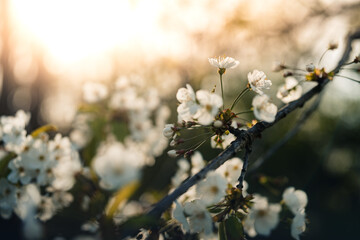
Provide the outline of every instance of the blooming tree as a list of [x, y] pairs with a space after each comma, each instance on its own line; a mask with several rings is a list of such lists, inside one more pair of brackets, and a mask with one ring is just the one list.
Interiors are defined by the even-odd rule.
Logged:
[[[168, 124], [171, 111], [156, 89], [146, 85], [140, 76], [121, 76], [110, 87], [100, 83], [88, 83], [83, 86], [83, 104], [79, 109], [68, 138], [59, 134], [55, 126], [45, 125], [29, 133], [26, 128], [30, 118], [30, 114], [20, 110], [13, 116], [0, 116], [0, 138], [2, 142], [0, 169], [0, 215], [6, 220], [14, 214], [23, 221], [24, 237], [31, 239], [56, 237], [56, 233], [50, 235], [45, 230], [55, 218], [62, 218], [67, 209], [78, 218], [78, 230], [72, 237], [85, 232], [90, 239], [118, 239], [135, 237], [139, 239], [247, 239], [258, 235], [269, 236], [283, 222], [289, 221], [289, 235], [298, 240], [307, 227], [306, 206], [311, 199], [304, 191], [291, 186], [284, 190], [281, 198], [274, 199], [248, 190], [249, 185], [245, 180], [253, 143], [265, 129], [270, 128], [291, 112], [302, 106], [315, 95], [321, 93], [326, 85], [337, 77], [342, 66], [359, 63], [359, 56], [348, 62], [352, 41], [360, 38], [360, 31], [349, 36], [344, 53], [337, 66], [330, 71], [310, 63], [302, 71], [277, 62], [273, 71], [282, 71], [286, 81], [278, 90], [276, 95], [285, 105], [279, 110], [267, 92], [273, 85], [263, 71], [254, 70], [248, 74], [246, 87], [238, 91], [231, 104], [226, 106], [223, 78], [229, 69], [235, 69], [240, 63], [232, 57], [208, 58], [209, 63], [217, 69], [221, 88], [221, 96], [215, 93], [215, 89], [195, 89], [189, 84], [179, 89], [175, 95], [178, 102], [176, 122]], [[146, 170], [155, 166], [158, 159], [168, 157], [162, 153], [167, 150], [167, 155], [177, 159], [177, 169], [166, 184], [168, 195], [161, 199], [146, 186]], [[221, 149], [221, 153], [210, 161], [204, 159], [205, 154], [200, 151], [203, 144], [209, 144], [212, 148]], [[245, 95], [252, 92], [253, 97], [251, 106], [241, 112], [234, 111]], [[245, 120], [239, 116], [252, 112], [256, 119]], [[302, 91], [310, 81], [317, 85], [306, 92]], [[332, 44], [330, 50], [336, 49]], [[152, 181], [157, 177], [151, 176]]]

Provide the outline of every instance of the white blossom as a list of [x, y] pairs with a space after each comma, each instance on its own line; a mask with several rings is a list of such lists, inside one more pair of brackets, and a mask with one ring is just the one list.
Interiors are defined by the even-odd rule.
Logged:
[[108, 95], [108, 90], [106, 86], [100, 83], [90, 82], [88, 82], [84, 84], [83, 89], [83, 99], [88, 103], [96, 103], [100, 101], [105, 99]]
[[46, 221], [52, 218], [55, 214], [58, 208], [57, 207], [52, 200], [52, 198], [47, 196], [42, 196], [40, 202], [38, 206], [40, 211], [38, 215], [39, 219], [43, 221]]
[[174, 176], [172, 177], [171, 181], [173, 186], [176, 187], [180, 185], [189, 175], [188, 172], [190, 168], [190, 164], [189, 163], [186, 159], [182, 158], [183, 159], [178, 160], [177, 165], [178, 165], [178, 169]]
[[175, 124], [166, 124], [163, 130], [163, 135], [167, 138], [171, 138], [174, 134], [174, 129], [173, 131], [174, 125]]
[[291, 235], [294, 239], [299, 240], [301, 240], [300, 239], [299, 235], [305, 231], [306, 230], [305, 215], [304, 209], [302, 209], [296, 213], [295, 216], [292, 221], [291, 228]]
[[90, 220], [86, 222], [81, 226], [81, 230], [84, 231], [92, 233], [96, 233], [94, 232], [98, 231], [99, 227], [99, 222], [95, 220]]
[[220, 136], [220, 140], [216, 141], [215, 139], [219, 136], [216, 135], [212, 137], [211, 136], [211, 141], [210, 143], [212, 148], [217, 148], [224, 149], [230, 145], [236, 138], [233, 134], [229, 133], [230, 134], [224, 134]]
[[0, 119], [0, 138], [4, 141], [5, 149], [8, 151], [13, 151], [17, 153], [21, 152], [23, 145], [26, 140], [26, 132], [25, 128], [28, 123], [30, 118], [30, 114], [20, 110], [13, 116], [2, 116]]
[[115, 190], [131, 182], [132, 181], [137, 180], [140, 176], [140, 167], [144, 164], [145, 158], [144, 154], [140, 151], [133, 150], [125, 147], [122, 143], [113, 141], [105, 143], [99, 148], [95, 157], [93, 160], [92, 165], [95, 171], [100, 178], [100, 183], [101, 187], [111, 190]]
[[210, 213], [207, 211], [206, 206], [201, 200], [197, 199], [195, 200], [190, 202], [186, 202], [184, 206], [184, 213], [188, 216], [188, 220], [190, 228], [190, 232], [193, 233], [198, 233], [203, 232], [206, 234], [211, 234], [212, 232], [212, 219]]
[[218, 173], [214, 171], [210, 171], [207, 175], [205, 179], [197, 184], [196, 189], [197, 194], [204, 203], [204, 204], [208, 206], [217, 203], [225, 196], [227, 187], [227, 180], [222, 176]]
[[200, 152], [198, 151], [196, 151], [191, 157], [191, 174], [193, 175], [200, 171], [205, 165], [205, 162]]
[[41, 239], [42, 237], [43, 231], [42, 227], [40, 223], [36, 218], [36, 213], [39, 202], [40, 204], [41, 196], [38, 187], [34, 184], [30, 184], [23, 187], [23, 190], [18, 202], [17, 209], [15, 210], [17, 214], [23, 221], [23, 232], [24, 236], [28, 239]]
[[175, 201], [175, 207], [173, 211], [172, 212], [172, 217], [176, 219], [181, 225], [183, 232], [188, 232], [190, 231], [190, 227], [188, 222], [184, 213], [184, 209], [181, 204], [177, 201]]
[[288, 77], [285, 81], [285, 84], [283, 85], [279, 88], [276, 96], [283, 102], [286, 103], [296, 100], [301, 97], [302, 92], [302, 88], [299, 84], [299, 83], [296, 79], [292, 77]]
[[219, 108], [223, 105], [223, 101], [221, 97], [214, 93], [210, 93], [210, 92], [204, 90], [200, 90], [196, 92], [196, 97], [200, 104], [200, 108], [197, 111], [193, 118], [197, 119], [199, 123], [203, 125], [207, 125], [211, 124], [212, 121], [214, 121], [214, 117], [218, 114], [219, 110]]
[[271, 80], [268, 80], [264, 72], [256, 70], [255, 70], [251, 73], [250, 71], [248, 74], [248, 81], [252, 90], [261, 95], [263, 94], [263, 89], [269, 89], [272, 84]]
[[6, 179], [2, 178], [0, 180], [0, 214], [2, 217], [7, 219], [11, 217], [12, 213], [13, 210], [16, 205], [17, 201], [16, 194], [16, 187], [8, 182]]
[[295, 214], [306, 207], [308, 201], [307, 196], [305, 192], [301, 190], [295, 190], [295, 188], [293, 187], [288, 187], [284, 192], [282, 196], [283, 196], [283, 200], [288, 208]]
[[17, 157], [9, 162], [8, 166], [11, 171], [7, 178], [10, 182], [15, 183], [16, 183], [19, 181], [24, 185], [30, 183], [31, 179], [36, 175], [35, 171], [31, 171], [30, 169], [26, 168], [21, 160], [21, 157], [17, 156], [19, 157]]
[[176, 96], [177, 100], [181, 103], [194, 102], [195, 100], [195, 93], [191, 85], [187, 84], [186, 83], [186, 88], [180, 88], [177, 92]]
[[252, 104], [254, 108], [254, 114], [257, 119], [268, 122], [273, 122], [277, 113], [277, 106], [272, 103], [269, 102], [269, 98], [267, 95], [263, 94], [264, 95], [256, 95], [253, 100], [252, 103]]
[[76, 149], [80, 149], [86, 146], [86, 145], [90, 140], [92, 136], [92, 131], [89, 126], [89, 122], [91, 121], [92, 117], [90, 114], [81, 113], [76, 115], [74, 120], [73, 121], [72, 125], [73, 129], [70, 133], [69, 136]]
[[281, 210], [280, 204], [269, 204], [266, 197], [258, 196], [260, 195], [255, 195], [253, 200], [254, 204], [251, 208], [245, 220], [244, 224], [244, 228], [249, 235], [249, 236], [253, 237], [258, 234], [266, 236], [269, 236], [272, 230], [278, 225], [279, 221], [279, 213]]
[[169, 156], [173, 158], [175, 158], [179, 155], [176, 150], [170, 150], [167, 152], [168, 156]]
[[216, 172], [220, 173], [223, 177], [224, 176], [231, 185], [235, 185], [238, 181], [238, 179], [241, 173], [243, 165], [243, 161], [239, 158], [235, 157], [231, 159], [230, 159], [217, 169], [216, 168]]
[[176, 96], [177, 100], [181, 103], [180, 104], [177, 109], [178, 115], [178, 122], [185, 121], [191, 121], [194, 115], [197, 111], [199, 107], [199, 106], [196, 102], [195, 93], [191, 86], [187, 83], [186, 88], [180, 88], [177, 93]]
[[210, 64], [215, 67], [219, 68], [220, 69], [231, 69], [237, 67], [239, 65], [239, 61], [235, 60], [234, 58], [228, 57], [220, 57], [220, 56], [217, 58], [210, 58], [208, 59]]

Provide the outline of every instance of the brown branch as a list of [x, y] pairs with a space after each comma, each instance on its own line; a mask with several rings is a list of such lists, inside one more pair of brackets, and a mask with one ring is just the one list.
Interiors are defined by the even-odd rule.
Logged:
[[[324, 78], [314, 87], [297, 100], [289, 103], [281, 109], [280, 109], [275, 118], [275, 121], [271, 123], [265, 122], [259, 122], [251, 128], [247, 130], [229, 129], [236, 136], [236, 140], [231, 143], [229, 147], [212, 160], [200, 171], [185, 181], [177, 188], [172, 192], [166, 196], [156, 204], [152, 208], [145, 216], [156, 219], [160, 218], [163, 212], [165, 212], [177, 198], [183, 194], [191, 187], [201, 180], [205, 178], [208, 172], [216, 169], [243, 149], [250, 149], [252, 143], [255, 138], [259, 137], [264, 130], [272, 126], [288, 115], [288, 114], [301, 107], [314, 96], [321, 92], [326, 85], [331, 81], [327, 78]], [[342, 57], [338, 63], [337, 67], [333, 71], [334, 73], [338, 73], [341, 67], [348, 59], [352, 49], [352, 41], [360, 38], [360, 30], [348, 36], [347, 43]]]
[[[162, 213], [168, 209], [175, 200], [198, 182], [206, 177], [206, 175], [209, 171], [217, 169], [219, 167], [229, 159], [236, 155], [236, 153], [251, 145], [252, 141], [256, 138], [259, 137], [264, 130], [272, 126], [278, 122], [296, 109], [301, 107], [314, 96], [321, 92], [326, 85], [330, 80], [325, 78], [314, 87], [297, 100], [290, 103], [282, 108], [277, 114], [275, 118], [275, 121], [270, 123], [261, 121], [248, 130], [231, 129], [231, 131], [237, 138], [232, 142], [230, 146], [221, 153], [215, 158], [210, 161], [208, 165], [203, 168], [202, 170], [185, 181], [177, 188], [172, 192], [166, 196], [156, 204], [153, 207], [146, 215], [157, 218], [161, 216]], [[341, 67], [348, 59], [352, 49], [351, 45], [354, 40], [360, 38], [360, 30], [348, 36], [347, 43], [342, 57], [333, 71], [334, 73], [338, 73]]]

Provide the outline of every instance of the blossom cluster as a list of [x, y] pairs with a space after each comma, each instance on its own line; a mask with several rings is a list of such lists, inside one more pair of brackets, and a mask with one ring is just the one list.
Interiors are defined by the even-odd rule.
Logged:
[[[225, 197], [227, 188], [236, 183], [242, 167], [243, 163], [241, 159], [236, 157], [229, 160], [219, 168], [214, 171], [210, 171], [207, 175], [205, 179], [198, 183], [198, 185], [192, 187], [178, 199], [174, 207], [172, 215], [181, 225], [184, 232], [197, 233], [209, 235], [213, 234], [213, 222], [211, 214], [207, 208], [221, 201]], [[173, 187], [176, 187], [184, 180], [197, 172], [205, 166], [205, 162], [200, 152], [197, 151], [192, 155], [190, 163], [184, 157], [178, 161], [178, 170], [172, 179]], [[244, 186], [247, 186], [246, 181]]]
[[[113, 85], [109, 86], [99, 83], [87, 83], [84, 87], [84, 94], [83, 95], [85, 103], [91, 105], [100, 105], [102, 108], [106, 108], [112, 114], [105, 121], [122, 126], [122, 130], [116, 137], [113, 131], [107, 131], [105, 139], [100, 140], [95, 155], [91, 160], [93, 169], [100, 179], [100, 186], [105, 189], [112, 190], [116, 190], [133, 181], [140, 180], [142, 167], [153, 164], [155, 160], [154, 158], [162, 154], [168, 143], [166, 138], [162, 134], [162, 130], [165, 123], [170, 114], [170, 110], [165, 106], [161, 104], [160, 98], [157, 90], [153, 87], [144, 88], [145, 83], [143, 78], [139, 76], [134, 75], [129, 77], [125, 76], [119, 77]], [[84, 136], [78, 139], [80, 143], [85, 143], [91, 140], [92, 135], [88, 128], [84, 128], [81, 124], [75, 124], [72, 136]], [[99, 118], [103, 118], [104, 114], [97, 114], [95, 110], [79, 116], [85, 121], [91, 122]], [[110, 125], [104, 127], [104, 129], [114, 127]]]
[[[269, 203], [266, 197], [256, 194], [251, 195], [247, 194], [247, 182], [243, 182], [243, 188], [234, 188], [242, 171], [243, 163], [238, 157], [229, 160], [216, 170], [208, 172], [205, 178], [194, 187], [190, 188], [187, 192], [177, 199], [173, 207], [173, 216], [179, 223], [184, 233], [197, 233], [208, 237], [214, 233], [214, 226], [230, 218], [236, 211], [237, 217], [248, 236], [253, 237], [257, 235], [269, 236], [272, 230], [276, 228], [280, 221], [280, 212], [289, 209], [294, 216], [291, 228], [292, 237], [299, 240], [299, 234], [305, 231], [305, 207], [307, 203], [307, 197], [305, 192], [292, 188], [285, 189], [281, 203]], [[180, 88], [176, 95], [179, 104], [177, 108], [178, 122], [174, 124], [166, 124], [162, 134], [171, 140], [170, 147], [185, 145], [187, 141], [206, 134], [206, 138], [194, 147], [170, 150], [168, 153], [172, 158], [183, 154], [185, 158], [178, 159], [178, 170], [172, 179], [173, 188], [179, 186], [185, 179], [201, 170], [206, 165], [200, 153], [195, 150], [203, 143], [209, 139], [213, 148], [226, 148], [236, 137], [229, 131], [233, 129], [245, 129], [253, 125], [248, 123], [241, 123], [233, 109], [245, 93], [251, 90], [256, 93], [252, 101], [252, 112], [258, 120], [269, 122], [275, 121], [278, 109], [276, 105], [272, 103], [269, 96], [263, 92], [272, 86], [272, 81], [268, 79], [264, 72], [257, 70], [249, 73], [247, 86], [235, 99], [230, 108], [224, 107], [224, 98], [222, 77], [226, 70], [238, 66], [239, 62], [232, 58], [209, 58], [209, 63], [218, 69], [221, 84], [222, 98], [213, 91], [201, 90], [195, 91], [188, 83], [185, 88]], [[284, 85], [279, 88], [277, 96], [283, 103], [288, 103], [301, 97], [302, 89], [297, 80], [292, 77], [288, 77]], [[194, 133], [192, 138], [184, 139], [182, 134], [186, 135], [187, 130], [204, 132], [200, 133]]]
[[73, 147], [69, 139], [58, 134], [52, 139], [41, 128], [31, 134], [27, 134], [26, 127], [31, 116], [20, 109], [13, 118], [13, 116], [4, 116], [0, 118], [0, 137], [4, 145], [4, 149], [2, 153], [0, 184], [0, 213], [2, 217], [9, 218], [14, 210], [19, 217], [24, 219], [29, 211], [29, 197], [32, 201], [31, 208], [35, 208], [39, 209], [38, 216], [40, 220], [47, 220], [54, 215], [56, 211], [69, 204], [73, 199], [72, 195], [68, 192], [73, 186], [75, 182], [75, 175], [83, 170], [78, 153]]
[[199, 124], [204, 125], [208, 125], [212, 123], [215, 116], [219, 113], [219, 108], [223, 105], [223, 101], [220, 96], [214, 93], [204, 90], [200, 90], [195, 93], [192, 87], [188, 83], [185, 88], [181, 88], [177, 91], [176, 97], [180, 104], [177, 109], [178, 115], [178, 122], [185, 121], [198, 121]]
[[[248, 73], [248, 82], [246, 88], [240, 92], [229, 109], [224, 106], [223, 81], [222, 77], [227, 68], [232, 69], [239, 65], [240, 62], [230, 57], [220, 58], [209, 58], [209, 62], [212, 66], [217, 67], [220, 78], [222, 98], [213, 91], [209, 91], [201, 89], [195, 92], [190, 84], [186, 84], [186, 86], [177, 90], [176, 98], [179, 103], [177, 110], [178, 115], [176, 124], [166, 124], [163, 133], [165, 137], [172, 139], [169, 146], [174, 147], [182, 145], [188, 140], [181, 138], [181, 130], [208, 129], [210, 142], [213, 148], [225, 148], [235, 139], [234, 135], [230, 133], [231, 128], [240, 128], [245, 129], [253, 124], [241, 122], [242, 120], [238, 116], [241, 112], [237, 114], [232, 110], [240, 100], [243, 95], [250, 90], [257, 94], [252, 101], [252, 111], [257, 120], [272, 122], [275, 120], [278, 109], [276, 105], [272, 103], [270, 97], [263, 91], [269, 89], [272, 85], [272, 81], [268, 79], [264, 72], [257, 70]], [[291, 102], [301, 97], [302, 89], [297, 80], [292, 77], [288, 77], [284, 85], [278, 89], [277, 97], [285, 103]], [[193, 148], [184, 148], [176, 150], [174, 149], [168, 152], [169, 156], [174, 157], [184, 154], [190, 156], [199, 145], [197, 145]]]
[[[215, 234], [213, 226], [219, 224], [213, 220], [218, 218], [213, 214], [219, 211], [211, 212], [212, 208], [225, 205], [224, 199], [233, 186], [238, 180], [243, 164], [242, 160], [238, 158], [232, 158], [226, 162], [220, 167], [214, 171], [210, 171], [207, 175], [206, 178], [191, 188], [177, 200], [173, 206], [172, 216], [178, 221], [184, 233], [196, 233], [205, 238], [209, 238]], [[297, 190], [293, 187], [288, 187], [284, 192], [280, 203], [269, 203], [267, 198], [258, 194], [248, 195], [251, 200], [245, 211], [238, 212], [243, 216], [242, 224], [246, 233], [251, 237], [258, 235], [269, 236], [272, 230], [276, 228], [280, 222], [280, 212], [288, 210], [294, 215], [291, 226], [291, 235], [294, 239], [299, 240], [299, 235], [305, 231], [306, 227], [305, 220], [306, 220], [305, 209], [307, 202], [307, 194], [303, 191]], [[173, 187], [176, 187], [184, 180], [201, 169], [206, 164], [199, 152], [195, 152], [190, 161], [183, 158], [178, 161], [178, 170], [172, 179]], [[248, 184], [244, 181], [244, 187], [241, 194], [247, 195]]]
[[[258, 234], [266, 236], [269, 236], [272, 230], [278, 226], [280, 219], [279, 215], [282, 209], [281, 204], [277, 203], [269, 203], [266, 197], [260, 195], [254, 194], [253, 205], [250, 210], [244, 222], [244, 228], [250, 237], [254, 237]], [[298, 240], [300, 239], [299, 235], [305, 231], [306, 227], [306, 221], [305, 208], [308, 201], [307, 196], [305, 192], [301, 190], [297, 190], [293, 187], [289, 187], [283, 192], [282, 199], [281, 203], [287, 207], [291, 212], [294, 216], [292, 220], [291, 227], [291, 235], [294, 239]]]

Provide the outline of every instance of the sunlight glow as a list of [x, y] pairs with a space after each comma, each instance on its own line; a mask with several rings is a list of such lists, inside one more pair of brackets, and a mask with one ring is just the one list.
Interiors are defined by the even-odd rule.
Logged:
[[18, 0], [11, 0], [11, 7], [14, 23], [18, 29], [24, 30], [28, 36], [34, 37], [51, 56], [61, 62], [71, 64], [89, 56], [95, 55], [129, 43], [135, 39], [143, 37], [151, 32], [156, 33], [156, 18], [159, 8], [157, 4], [151, 4], [151, 1], [109, 0], [105, 1], [95, 0], [53, 0], [55, 1], [41, 0], [26, 1]]

